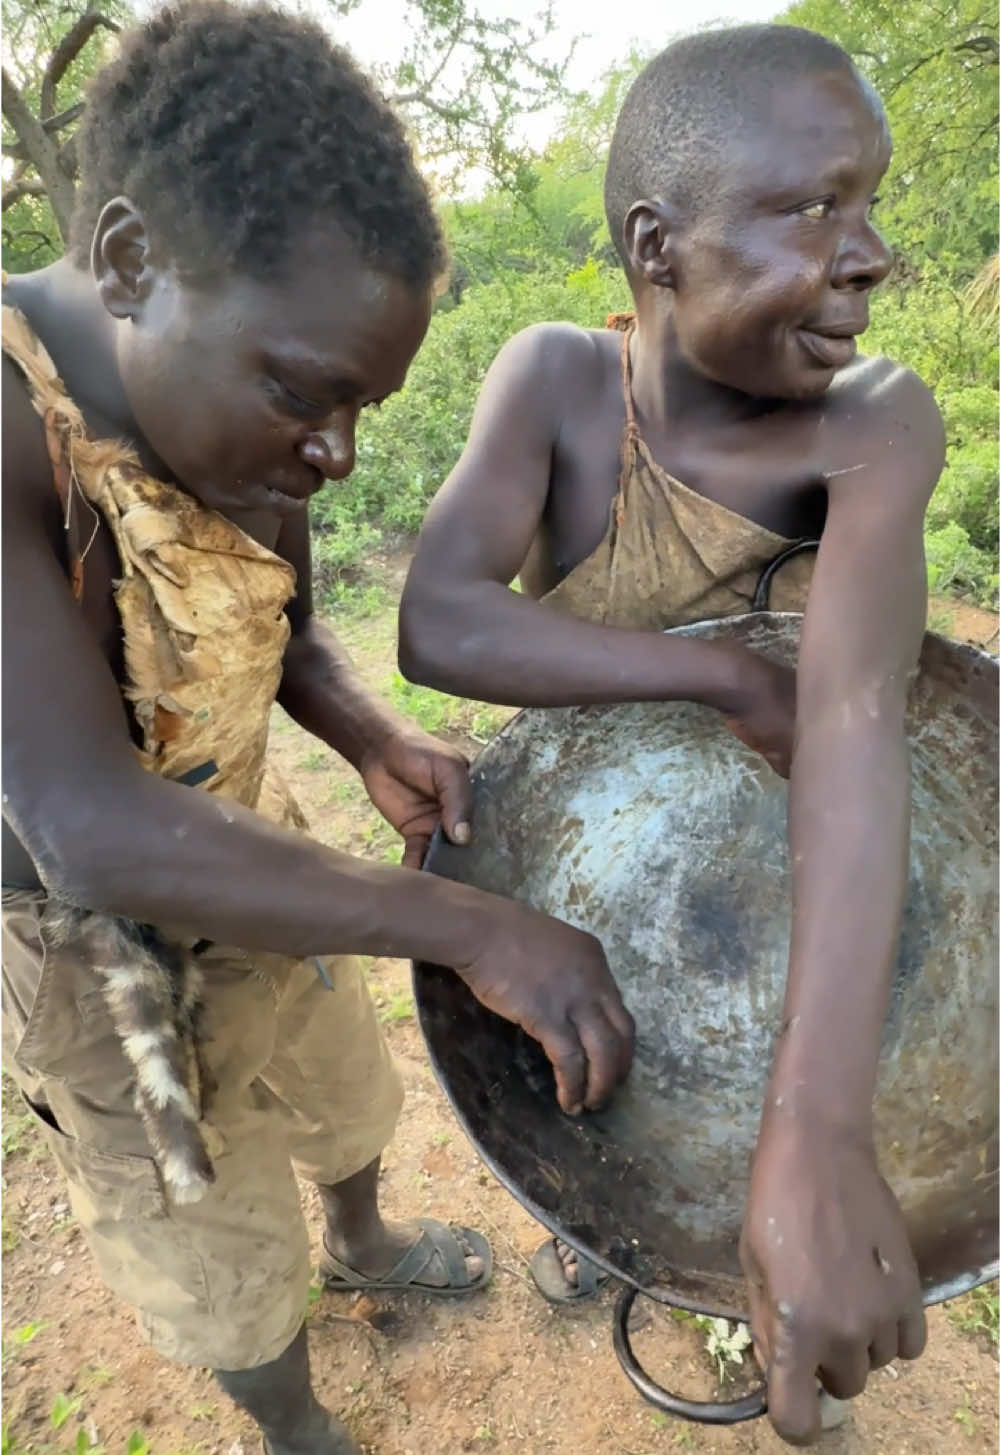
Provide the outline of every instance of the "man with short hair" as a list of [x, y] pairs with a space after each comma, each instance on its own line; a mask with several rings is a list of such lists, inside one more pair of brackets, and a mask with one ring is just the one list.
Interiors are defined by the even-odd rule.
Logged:
[[[873, 289], [888, 275], [892, 257], [871, 220], [892, 147], [880, 100], [838, 45], [803, 29], [767, 24], [700, 33], [677, 42], [649, 63], [627, 95], [611, 144], [605, 187], [607, 220], [636, 302], [623, 332], [540, 324], [509, 341], [487, 374], [464, 454], [430, 509], [401, 603], [401, 668], [410, 679], [456, 694], [521, 707], [682, 698], [712, 706], [781, 773], [789, 774], [793, 909], [787, 997], [752, 1175], [742, 1248], [758, 1355], [768, 1373], [770, 1417], [785, 1439], [806, 1444], [818, 1431], [817, 1374], [835, 1397], [859, 1394], [871, 1369], [921, 1352], [925, 1337], [920, 1282], [899, 1208], [875, 1162], [871, 1105], [906, 886], [910, 795], [904, 709], [926, 622], [923, 514], [944, 462], [943, 424], [921, 380], [887, 359], [856, 356]], [[724, 641], [660, 635], [667, 627], [749, 611], [761, 586], [776, 609], [805, 611], [797, 674]], [[541, 1290], [562, 1303], [594, 1289], [595, 1277], [566, 1245], [549, 1240], [532, 1265]], [[524, 594], [507, 589], [520, 572]]]

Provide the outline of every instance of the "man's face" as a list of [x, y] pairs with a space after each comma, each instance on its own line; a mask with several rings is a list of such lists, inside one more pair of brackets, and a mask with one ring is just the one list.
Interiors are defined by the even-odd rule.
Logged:
[[239, 274], [204, 288], [180, 281], [170, 269], [162, 271], [137, 320], [118, 329], [118, 367], [139, 432], [179, 484], [208, 507], [230, 515], [253, 511], [293, 513], [329, 479], [344, 479], [354, 467], [356, 425], [360, 411], [398, 390], [427, 330], [431, 306], [430, 291], [416, 291], [397, 279], [368, 269], [342, 237], [319, 229], [300, 240], [284, 277], [267, 283]]
[[879, 101], [846, 70], [795, 80], [773, 98], [770, 120], [734, 141], [717, 196], [682, 233], [678, 246], [673, 319], [682, 351], [698, 372], [752, 396], [797, 399], [817, 398], [855, 354], [855, 338], [868, 324], [868, 294], [888, 273], [893, 257], [870, 222], [873, 199], [890, 160], [890, 139]]

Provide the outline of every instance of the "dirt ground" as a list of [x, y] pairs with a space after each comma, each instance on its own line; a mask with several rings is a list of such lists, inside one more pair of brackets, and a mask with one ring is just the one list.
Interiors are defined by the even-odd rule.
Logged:
[[[491, 1455], [662, 1455], [683, 1450], [717, 1455], [776, 1455], [784, 1448], [764, 1421], [726, 1430], [669, 1421], [642, 1402], [621, 1375], [610, 1344], [612, 1289], [581, 1309], [553, 1310], [539, 1298], [527, 1279], [527, 1262], [542, 1232], [484, 1169], [456, 1125], [429, 1070], [412, 1010], [407, 965], [378, 960], [370, 966], [371, 987], [406, 1084], [406, 1106], [396, 1139], [384, 1159], [383, 1202], [391, 1216], [432, 1214], [481, 1228], [492, 1238], [496, 1261], [492, 1287], [468, 1301], [441, 1305], [418, 1295], [354, 1302], [347, 1296], [318, 1295], [309, 1307], [314, 1373], [320, 1396], [345, 1419], [367, 1450], [382, 1455]], [[257, 1455], [254, 1429], [217, 1391], [208, 1373], [168, 1367], [139, 1344], [131, 1317], [101, 1286], [69, 1214], [58, 1174], [9, 1094], [4, 1119], [3, 1283], [5, 1455], [85, 1455], [99, 1445], [109, 1455]], [[967, 1301], [931, 1312], [929, 1349], [919, 1363], [879, 1372], [845, 1428], [824, 1438], [827, 1455], [977, 1455], [998, 1449], [998, 1371], [995, 1347], [985, 1335], [963, 1330], [973, 1317]], [[394, 836], [374, 817], [350, 770], [276, 712], [273, 746], [319, 837], [355, 852], [390, 858]], [[372, 616], [335, 623], [371, 683], [473, 753], [499, 715], [462, 709], [393, 681], [394, 599], [402, 562], [386, 561], [387, 604]], [[702, 1332], [659, 1311], [647, 1315], [635, 1342], [655, 1373], [693, 1398], [713, 1397], [715, 1381]], [[937, 601], [930, 619], [941, 631], [948, 606], [955, 636], [997, 645], [996, 618]], [[315, 1197], [303, 1189], [307, 1216], [315, 1235], [319, 1227]]]

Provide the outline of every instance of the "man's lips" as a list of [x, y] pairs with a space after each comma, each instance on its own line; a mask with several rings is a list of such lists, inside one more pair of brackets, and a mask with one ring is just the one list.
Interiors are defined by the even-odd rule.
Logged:
[[312, 478], [307, 482], [301, 479], [292, 480], [284, 479], [276, 479], [265, 486], [266, 493], [280, 502], [287, 502], [303, 505], [316, 494], [324, 483], [324, 477], [317, 471], [311, 471]]
[[804, 349], [816, 362], [827, 368], [840, 369], [849, 363], [857, 351], [856, 334], [863, 331], [861, 327], [849, 326], [830, 327], [832, 328], [799, 328], [798, 334]]

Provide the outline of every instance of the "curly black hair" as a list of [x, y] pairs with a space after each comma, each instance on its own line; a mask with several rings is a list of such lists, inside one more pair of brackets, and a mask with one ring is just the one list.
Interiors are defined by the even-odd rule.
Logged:
[[319, 25], [264, 3], [246, 5], [220, 0], [186, 0], [162, 7], [145, 22], [122, 35], [118, 54], [95, 76], [76, 141], [82, 179], [72, 225], [71, 250], [78, 263], [86, 261], [101, 208], [115, 195], [129, 196], [177, 265], [193, 275], [231, 267], [265, 278], [281, 271], [297, 234], [319, 218], [335, 221], [371, 266], [421, 288], [435, 282], [448, 258], [428, 186], [418, 171], [401, 122], [345, 50], [334, 45]]
[[[633, 203], [645, 198], [670, 198], [686, 213], [698, 212], [717, 194], [728, 147], [766, 113], [771, 92], [795, 78], [855, 67], [847, 53], [832, 40], [798, 26], [760, 24], [724, 28], [688, 35], [666, 48], [647, 65], [632, 85], [618, 117], [610, 149], [605, 178], [605, 212], [613, 243], [625, 264], [623, 225]], [[855, 71], [860, 86], [872, 92], [867, 82]]]

